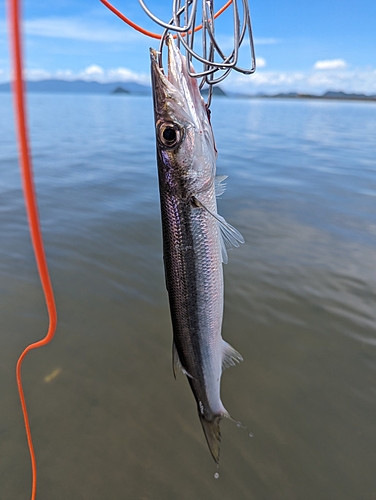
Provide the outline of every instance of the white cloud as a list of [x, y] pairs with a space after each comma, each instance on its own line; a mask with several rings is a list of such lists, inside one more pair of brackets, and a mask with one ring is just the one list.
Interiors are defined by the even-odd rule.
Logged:
[[83, 20], [79, 18], [71, 17], [48, 17], [26, 20], [24, 24], [26, 34], [30, 36], [66, 39], [96, 42], [109, 42], [128, 43], [143, 39], [142, 35], [124, 25], [122, 28], [115, 28], [104, 23], [98, 23], [98, 21], [93, 21]]
[[33, 68], [25, 70], [25, 78], [29, 80], [35, 81], [47, 79], [59, 79], [71, 81], [73, 80], [96, 81], [102, 83], [116, 82], [121, 81], [134, 82], [146, 85], [150, 85], [150, 75], [146, 73], [137, 73], [125, 67], [121, 67], [106, 69], [96, 64], [93, 64], [78, 72], [67, 69], [65, 70], [59, 69], [55, 71], [47, 71], [43, 69]]
[[262, 68], [266, 66], [266, 60], [262, 57], [256, 57], [256, 67], [258, 68]]
[[333, 59], [331, 60], [321, 60], [317, 61], [314, 65], [314, 69], [319, 70], [328, 70], [339, 69], [343, 69], [347, 67], [347, 64], [345, 60], [341, 59]]
[[72, 79], [73, 75], [73, 73], [72, 71], [68, 69], [69, 70], [58, 70], [54, 73], [54, 77], [58, 79], [65, 79], [67, 80]]
[[109, 81], [130, 81], [147, 85], [151, 84], [150, 83], [150, 75], [148, 74], [137, 73], [127, 68], [121, 67], [111, 69], [107, 71], [107, 77]]
[[24, 77], [25, 79], [34, 81], [48, 79], [52, 78], [52, 73], [43, 69], [25, 69], [24, 72]]
[[334, 71], [328, 70], [304, 72], [284, 71], [279, 72], [275, 71], [257, 70], [255, 74], [249, 76], [235, 73], [232, 73], [223, 85], [227, 90], [232, 91], [250, 93], [267, 93], [290, 92], [320, 94], [329, 90], [349, 92], [353, 93], [376, 94], [376, 70], [373, 68], [355, 68], [350, 71], [347, 68]]
[[269, 87], [269, 88], [293, 85], [297, 84], [304, 80], [305, 76], [304, 73], [294, 72], [286, 72], [264, 71], [255, 71], [257, 72], [250, 76], [244, 75], [235, 75], [234, 73], [232, 80], [234, 80], [235, 85], [243, 85], [247, 83], [249, 85], [256, 88], [265, 87]]
[[[234, 72], [222, 83], [223, 87], [229, 91], [252, 94], [263, 93], [293, 92], [319, 94], [323, 93], [329, 90], [376, 95], [376, 69], [371, 67], [365, 68], [355, 68], [350, 71], [348, 69], [332, 71], [328, 70], [304, 72], [294, 71], [273, 71], [262, 69], [259, 63], [259, 68], [254, 75], [245, 75]], [[103, 83], [119, 81], [130, 81], [150, 86], [150, 73], [139, 73], [125, 67], [104, 68], [96, 64], [91, 65], [77, 72], [67, 69], [59, 69], [55, 71], [48, 71], [38, 68], [30, 68], [25, 71], [26, 78], [30, 80], [54, 79], [95, 81]], [[0, 70], [0, 81], [10, 80], [8, 73]]]
[[103, 74], [104, 76], [104, 71], [102, 67], [98, 65], [94, 64], [86, 68], [85, 69], [83, 73], [85, 75], [89, 77], [101, 77]]

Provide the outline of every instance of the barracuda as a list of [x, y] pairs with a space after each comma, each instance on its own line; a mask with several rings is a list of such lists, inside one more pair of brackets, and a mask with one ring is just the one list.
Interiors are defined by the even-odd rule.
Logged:
[[207, 108], [200, 94], [196, 79], [189, 76], [185, 60], [169, 35], [167, 40], [168, 54], [168, 76], [158, 65], [156, 50], [151, 49], [151, 64], [157, 145], [157, 157], [162, 221], [165, 274], [173, 329], [173, 367], [175, 376], [179, 367], [186, 376], [197, 403], [199, 416], [209, 448], [215, 461], [219, 463], [220, 447], [220, 419], [224, 417], [231, 418], [220, 399], [220, 382], [223, 369], [242, 360], [241, 355], [221, 338], [223, 310], [223, 276], [222, 263], [227, 263], [227, 248], [244, 243], [243, 236], [217, 213], [216, 197], [223, 193], [225, 176], [216, 177], [216, 148]]

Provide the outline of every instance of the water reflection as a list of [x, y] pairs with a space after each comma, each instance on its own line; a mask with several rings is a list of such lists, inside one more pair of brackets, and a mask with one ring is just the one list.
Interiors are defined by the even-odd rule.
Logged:
[[[29, 96], [35, 164], [42, 222], [60, 318], [55, 342], [25, 360], [24, 379], [38, 461], [40, 499], [91, 498], [189, 499], [194, 498], [300, 499], [371, 499], [374, 491], [375, 443], [376, 296], [375, 207], [372, 196], [363, 195], [376, 186], [373, 137], [376, 124], [372, 106], [361, 104], [261, 101], [218, 101], [213, 104], [213, 118], [219, 152], [219, 174], [229, 174], [228, 189], [219, 202], [221, 213], [244, 234], [246, 244], [230, 253], [225, 271], [226, 289], [224, 337], [241, 352], [245, 360], [238, 368], [224, 372], [222, 396], [231, 414], [250, 430], [239, 429], [232, 422], [223, 422], [221, 467], [218, 472], [207, 450], [192, 397], [183, 376], [173, 381], [171, 363], [171, 327], [164, 283], [151, 104], [146, 98], [99, 96]], [[15, 358], [27, 343], [41, 337], [46, 327], [46, 315], [27, 232], [14, 147], [10, 147], [13, 131], [4, 114], [0, 119], [6, 146], [0, 150], [2, 171], [0, 216], [1, 234], [0, 258], [1, 400], [0, 431], [3, 451], [0, 460], [0, 498], [24, 498], [29, 492], [30, 468], [14, 377]], [[10, 103], [4, 93], [0, 98], [5, 110]], [[242, 112], [246, 120], [235, 119]]]

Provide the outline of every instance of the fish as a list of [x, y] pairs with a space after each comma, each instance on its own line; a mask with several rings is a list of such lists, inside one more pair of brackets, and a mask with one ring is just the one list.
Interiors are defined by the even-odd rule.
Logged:
[[168, 71], [166, 76], [158, 61], [158, 52], [150, 48], [156, 139], [156, 149], [161, 211], [165, 278], [169, 301], [173, 333], [173, 370], [175, 378], [179, 368], [186, 376], [197, 404], [198, 415], [212, 456], [217, 464], [220, 457], [220, 419], [227, 418], [233, 420], [221, 401], [220, 384], [223, 369], [242, 361], [242, 356], [221, 337], [224, 300], [223, 264], [228, 262], [227, 250], [244, 242], [243, 236], [218, 213], [216, 198], [224, 192], [226, 176], [216, 176], [217, 151], [208, 109], [200, 93], [197, 79], [189, 75], [187, 60], [175, 44], [172, 36], [168, 35], [166, 42], [168, 50]]

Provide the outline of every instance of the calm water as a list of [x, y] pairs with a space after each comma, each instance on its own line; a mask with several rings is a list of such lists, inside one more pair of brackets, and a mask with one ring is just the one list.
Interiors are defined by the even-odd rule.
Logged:
[[[59, 323], [54, 343], [27, 357], [23, 373], [39, 469], [38, 500], [169, 499], [342, 500], [372, 500], [376, 493], [376, 106], [371, 103], [356, 103], [262, 100], [219, 100], [213, 103], [213, 120], [219, 153], [218, 173], [229, 175], [227, 191], [219, 201], [219, 211], [244, 234], [246, 244], [232, 252], [225, 270], [226, 294], [224, 337], [242, 353], [245, 362], [223, 374], [222, 399], [233, 416], [248, 427], [246, 431], [225, 420], [222, 425], [222, 453], [219, 479], [213, 479], [217, 470], [206, 446], [192, 394], [183, 375], [173, 380], [171, 364], [171, 330], [162, 264], [161, 235], [151, 100], [146, 97], [29, 95], [30, 120], [35, 174], [47, 254], [57, 300]], [[46, 313], [31, 249], [22, 200], [9, 95], [0, 94], [0, 334], [0, 499], [9, 500], [30, 498], [30, 467], [14, 373], [16, 360], [23, 347], [44, 335], [47, 326]]]

